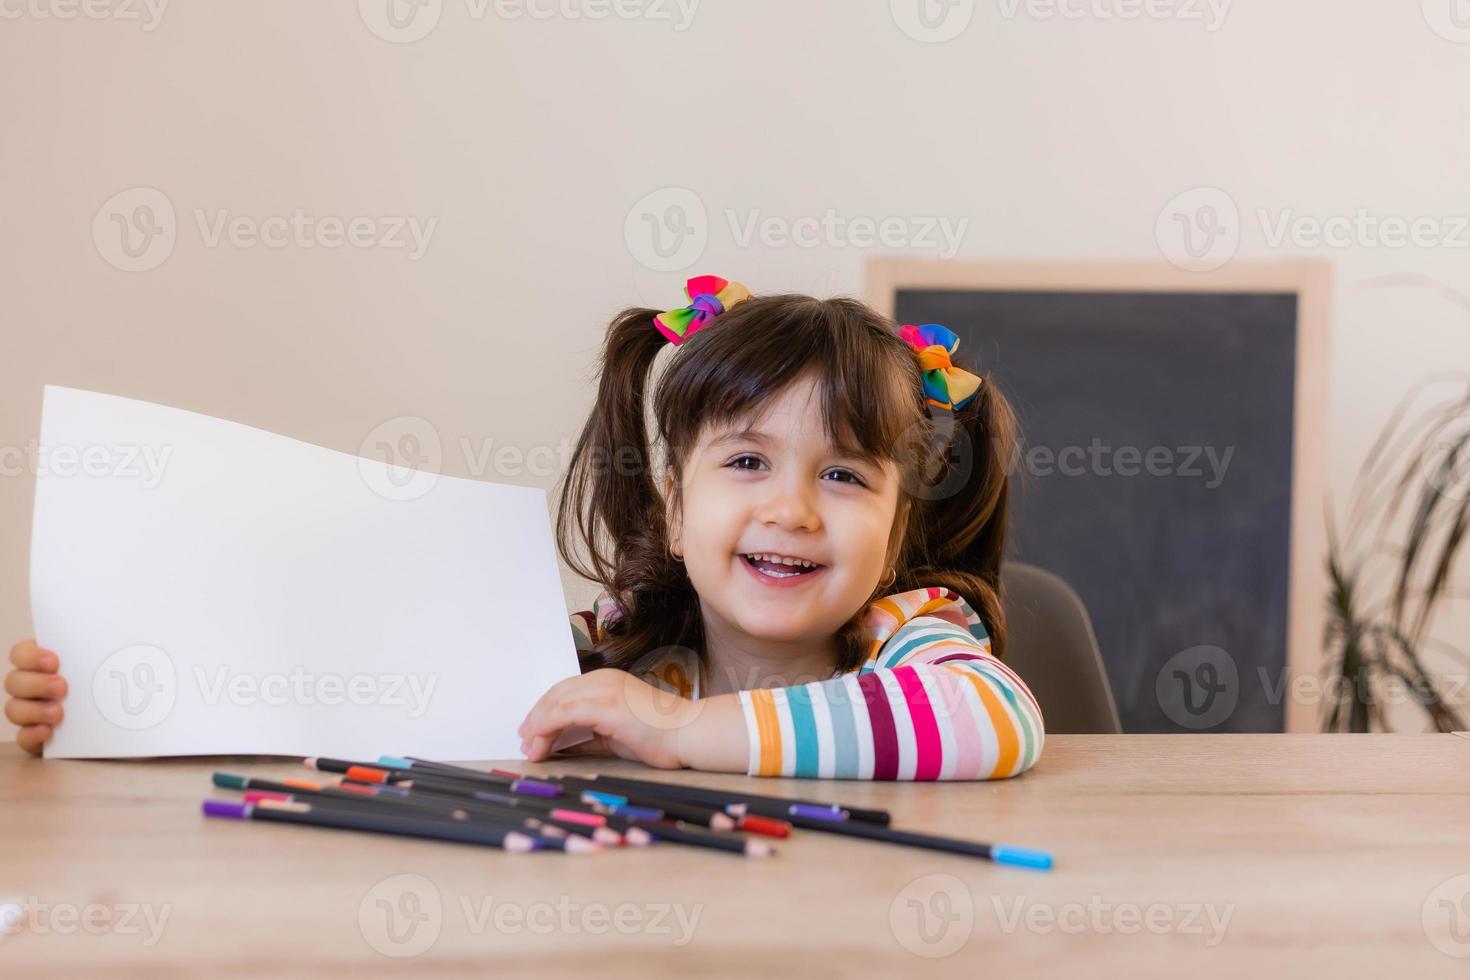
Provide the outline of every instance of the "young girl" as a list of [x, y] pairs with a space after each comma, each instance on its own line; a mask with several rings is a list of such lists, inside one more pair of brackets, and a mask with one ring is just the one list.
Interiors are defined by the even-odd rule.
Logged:
[[[518, 728], [529, 760], [545, 760], [559, 736], [591, 731], [578, 752], [612, 753], [656, 766], [779, 776], [879, 779], [984, 779], [1018, 775], [1036, 762], [1044, 740], [1041, 711], [1024, 683], [1000, 661], [1006, 633], [998, 594], [1014, 424], [1007, 402], [988, 381], [951, 364], [959, 340], [941, 325], [897, 327], [857, 301], [789, 295], [753, 297], [741, 284], [705, 275], [687, 281], [688, 306], [666, 312], [633, 307], [618, 315], [608, 329], [597, 398], [564, 480], [557, 525], [561, 557], [578, 573], [605, 586], [591, 610], [572, 616], [584, 673], [552, 686]], [[27, 640], [13, 649], [6, 710], [24, 749], [37, 753], [61, 715], [57, 656]], [[653, 363], [667, 346], [677, 346], [651, 392], [656, 443], [648, 441], [646, 397]], [[655, 477], [653, 446], [664, 456], [661, 484]]]

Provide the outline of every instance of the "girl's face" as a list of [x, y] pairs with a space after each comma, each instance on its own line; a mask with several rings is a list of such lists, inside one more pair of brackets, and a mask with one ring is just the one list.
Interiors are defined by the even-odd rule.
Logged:
[[[681, 556], [706, 615], [753, 638], [774, 642], [810, 641], [824, 644], [860, 609], [886, 575], [899, 494], [899, 475], [892, 460], [877, 464], [843, 456], [829, 444], [822, 424], [816, 382], [807, 378], [793, 383], [766, 407], [761, 419], [722, 432], [706, 427], [683, 469], [682, 515], [672, 515], [670, 535], [674, 552]], [[749, 556], [759, 554], [805, 559], [819, 566], [813, 572], [778, 564], [789, 577], [773, 577], [760, 570]]]

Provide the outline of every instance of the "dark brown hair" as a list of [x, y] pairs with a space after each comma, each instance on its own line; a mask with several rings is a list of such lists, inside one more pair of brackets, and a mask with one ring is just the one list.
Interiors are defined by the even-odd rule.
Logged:
[[[1006, 633], [998, 583], [1008, 519], [1008, 468], [1016, 442], [1012, 409], [988, 377], [950, 424], [941, 411], [937, 425], [926, 413], [918, 359], [889, 320], [857, 300], [786, 294], [752, 297], [733, 307], [674, 349], [652, 395], [654, 443], [675, 483], [673, 506], [677, 512], [683, 467], [706, 425], [733, 425], [758, 415], [764, 402], [804, 377], [816, 377], [825, 430], [833, 445], [860, 458], [893, 460], [901, 473], [898, 509], [888, 557], [898, 576], [889, 588], [871, 596], [942, 585], [967, 598], [985, 623], [996, 656], [1003, 655]], [[658, 355], [671, 346], [652, 321], [658, 310], [631, 307], [618, 314], [609, 326], [600, 365], [597, 398], [563, 481], [557, 521], [558, 549], [572, 570], [603, 585], [620, 606], [622, 618], [609, 625], [599, 647], [600, 665], [626, 669], [659, 647], [686, 646], [705, 656], [700, 602], [684, 567], [669, 554], [665, 502], [656, 480], [646, 418], [651, 370]], [[838, 632], [839, 674], [859, 667], [869, 652], [861, 621], [866, 602]], [[958, 351], [956, 364], [973, 371]]]

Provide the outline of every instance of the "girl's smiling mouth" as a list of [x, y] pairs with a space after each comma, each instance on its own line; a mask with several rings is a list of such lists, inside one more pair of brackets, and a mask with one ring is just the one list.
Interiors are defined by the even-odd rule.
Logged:
[[789, 586], [799, 584], [819, 576], [827, 566], [795, 558], [763, 553], [745, 554], [738, 555], [742, 565], [748, 569], [754, 578], [767, 585], [780, 586]]

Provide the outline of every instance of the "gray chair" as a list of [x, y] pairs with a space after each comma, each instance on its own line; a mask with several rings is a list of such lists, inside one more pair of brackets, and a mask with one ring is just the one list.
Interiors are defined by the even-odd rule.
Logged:
[[1078, 595], [1061, 578], [1038, 567], [1010, 561], [1002, 568], [1002, 599], [1007, 618], [1008, 636], [1004, 662], [1021, 676], [1041, 705], [1048, 734], [1107, 734], [1121, 732], [1119, 717], [1087, 611]]

